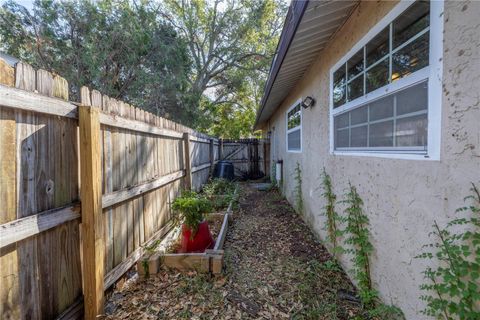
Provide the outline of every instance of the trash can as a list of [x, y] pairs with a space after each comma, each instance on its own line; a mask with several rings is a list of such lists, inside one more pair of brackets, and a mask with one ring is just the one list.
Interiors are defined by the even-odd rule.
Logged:
[[223, 160], [218, 162], [215, 166], [213, 174], [214, 179], [215, 178], [222, 178], [230, 180], [230, 181], [234, 179], [234, 168], [233, 163], [228, 161]]

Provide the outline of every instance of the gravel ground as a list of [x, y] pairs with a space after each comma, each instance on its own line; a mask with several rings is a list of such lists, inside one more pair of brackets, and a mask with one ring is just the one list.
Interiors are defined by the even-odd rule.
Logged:
[[183, 274], [173, 270], [164, 270], [159, 274], [146, 279], [133, 278], [120, 289], [116, 289], [110, 296], [106, 305], [107, 319], [352, 319], [361, 314], [361, 306], [353, 298], [355, 289], [341, 268], [337, 266], [328, 252], [314, 236], [309, 228], [277, 191], [257, 191], [246, 184], [242, 184], [239, 206], [235, 211], [233, 223], [229, 226], [225, 247], [225, 257], [226, 267], [223, 275], [215, 277], [194, 272]]

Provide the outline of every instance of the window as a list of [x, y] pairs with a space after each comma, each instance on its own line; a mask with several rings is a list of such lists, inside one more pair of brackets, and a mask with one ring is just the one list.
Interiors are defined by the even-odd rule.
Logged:
[[294, 152], [301, 152], [302, 143], [301, 138], [302, 119], [302, 115], [301, 100], [298, 100], [287, 112], [286, 122], [287, 132], [287, 151]]
[[418, 1], [414, 2], [402, 1], [378, 24], [341, 60], [331, 69], [331, 152], [338, 152], [398, 154], [410, 154], [438, 158], [439, 152], [439, 131], [441, 91], [441, 52], [443, 25], [443, 3], [436, 1]]

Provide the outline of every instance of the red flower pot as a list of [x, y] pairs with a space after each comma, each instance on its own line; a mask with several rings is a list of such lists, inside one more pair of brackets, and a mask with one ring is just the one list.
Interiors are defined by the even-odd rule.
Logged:
[[205, 249], [212, 249], [215, 243], [211, 234], [209, 228], [207, 221], [203, 221], [203, 222], [199, 224], [197, 231], [192, 239], [192, 232], [189, 228], [182, 224], [182, 243], [180, 251], [181, 253], [194, 252], [198, 252], [200, 253], [205, 251]]

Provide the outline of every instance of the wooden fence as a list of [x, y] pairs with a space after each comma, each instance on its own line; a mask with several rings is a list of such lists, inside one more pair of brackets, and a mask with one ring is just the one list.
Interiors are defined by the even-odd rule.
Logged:
[[233, 163], [235, 171], [235, 176], [242, 179], [255, 179], [270, 175], [270, 144], [268, 139], [247, 139], [229, 140], [225, 139], [220, 141], [221, 147], [221, 160], [227, 160]]
[[35, 70], [27, 64], [19, 62], [13, 68], [0, 60], [0, 303], [0, 319], [68, 319], [81, 317], [85, 309], [85, 319], [92, 319], [103, 311], [103, 291], [113, 285], [142, 255], [145, 246], [164, 236], [170, 227], [171, 203], [183, 188], [199, 188], [208, 179], [209, 173], [219, 155], [219, 140], [197, 133], [191, 129], [86, 88], [81, 89], [81, 103], [68, 102], [68, 81], [44, 70]]

